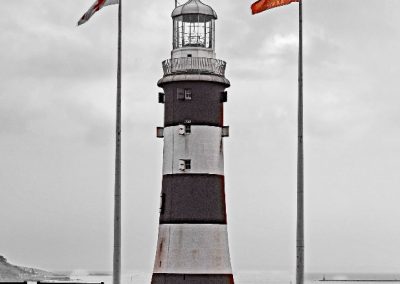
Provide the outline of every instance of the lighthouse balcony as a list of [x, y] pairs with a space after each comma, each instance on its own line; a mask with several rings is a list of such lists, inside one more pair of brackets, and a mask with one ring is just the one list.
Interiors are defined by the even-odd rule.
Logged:
[[226, 62], [218, 59], [201, 57], [183, 57], [181, 58], [175, 58], [166, 60], [162, 62], [163, 72], [164, 70], [164, 76], [176, 74], [183, 74], [187, 73], [194, 74], [208, 74], [221, 76], [225, 76]]

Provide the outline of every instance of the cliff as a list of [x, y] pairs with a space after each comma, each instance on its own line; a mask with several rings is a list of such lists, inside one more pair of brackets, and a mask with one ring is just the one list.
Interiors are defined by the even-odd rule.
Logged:
[[57, 280], [69, 280], [69, 277], [64, 276], [54, 273], [38, 269], [25, 267], [14, 265], [9, 263], [5, 257], [0, 255], [0, 281], [30, 281], [28, 280], [34, 281]]

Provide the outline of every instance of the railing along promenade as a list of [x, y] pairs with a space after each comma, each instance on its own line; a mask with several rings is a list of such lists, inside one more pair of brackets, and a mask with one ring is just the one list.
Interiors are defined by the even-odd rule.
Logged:
[[191, 73], [202, 74], [209, 74], [221, 76], [225, 76], [226, 62], [218, 59], [209, 58], [201, 57], [183, 57], [181, 58], [169, 59], [162, 62], [163, 72], [164, 70], [164, 76], [168, 75], [177, 74]]

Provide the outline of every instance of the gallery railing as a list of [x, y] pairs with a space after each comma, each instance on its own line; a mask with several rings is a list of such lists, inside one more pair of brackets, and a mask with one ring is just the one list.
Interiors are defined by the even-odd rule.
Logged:
[[206, 74], [211, 74], [221, 76], [225, 75], [226, 62], [218, 59], [199, 57], [183, 57], [181, 58], [169, 59], [162, 62], [163, 72], [164, 70], [164, 76], [168, 75], [177, 74], [187, 73]]

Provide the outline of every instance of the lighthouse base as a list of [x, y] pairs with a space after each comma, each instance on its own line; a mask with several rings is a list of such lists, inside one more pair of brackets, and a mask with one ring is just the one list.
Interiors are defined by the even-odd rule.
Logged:
[[232, 274], [162, 274], [154, 273], [152, 279], [151, 284], [233, 284], [234, 282]]

